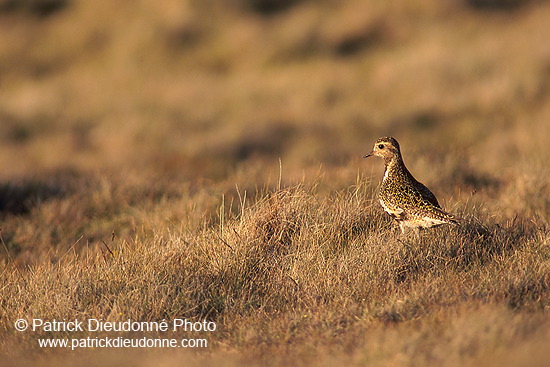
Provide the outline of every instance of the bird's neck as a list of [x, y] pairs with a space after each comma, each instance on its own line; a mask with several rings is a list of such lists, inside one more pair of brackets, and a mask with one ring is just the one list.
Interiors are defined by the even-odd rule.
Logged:
[[390, 157], [384, 159], [385, 165], [385, 173], [384, 178], [386, 178], [391, 175], [398, 174], [406, 174], [406, 172], [408, 172], [406, 167], [402, 159], [401, 155], [398, 155]]

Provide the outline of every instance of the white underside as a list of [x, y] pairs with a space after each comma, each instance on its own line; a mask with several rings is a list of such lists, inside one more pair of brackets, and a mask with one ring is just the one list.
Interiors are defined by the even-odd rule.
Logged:
[[386, 205], [382, 199], [379, 200], [379, 201], [381, 205], [387, 213], [396, 217], [399, 217], [404, 211], [403, 209], [399, 208], [390, 208]]
[[429, 228], [447, 223], [448, 222], [428, 217], [422, 217], [424, 218], [420, 218], [411, 220], [404, 220], [400, 222], [400, 226], [402, 227], [417, 228]]
[[439, 225], [449, 223], [446, 221], [440, 220], [435, 218], [425, 217], [423, 217], [424, 228], [427, 228]]
[[448, 223], [447, 221], [442, 220], [435, 218], [425, 216], [421, 218], [418, 218], [406, 220], [399, 220], [402, 215], [404, 210], [400, 208], [391, 208], [385, 204], [383, 200], [379, 199], [380, 203], [386, 212], [398, 219], [400, 227], [404, 234], [407, 228], [415, 229], [424, 228], [429, 228], [440, 225]]

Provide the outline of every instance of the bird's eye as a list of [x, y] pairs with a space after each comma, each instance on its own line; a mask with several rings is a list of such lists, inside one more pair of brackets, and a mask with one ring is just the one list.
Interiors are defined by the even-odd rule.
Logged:
[[378, 147], [379, 149], [383, 149], [384, 147], [384, 145], [383, 144], [379, 144]]

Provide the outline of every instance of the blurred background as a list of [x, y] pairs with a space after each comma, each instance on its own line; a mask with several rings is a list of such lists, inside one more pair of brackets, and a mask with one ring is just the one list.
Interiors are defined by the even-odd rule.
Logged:
[[393, 135], [400, 141], [408, 169], [447, 203], [465, 202], [473, 196], [505, 221], [519, 214], [548, 218], [550, 211], [548, 168], [550, 137], [550, 1], [538, 0], [175, 0], [149, 1], [109, 0], [0, 0], [0, 211], [3, 239], [12, 255], [78, 242], [107, 240], [112, 232], [131, 235], [142, 223], [191, 223], [195, 213], [217, 213], [222, 195], [236, 195], [235, 184], [250, 192], [277, 183], [281, 161], [285, 183], [323, 176], [333, 189], [345, 189], [354, 184], [358, 173], [373, 177], [376, 184], [383, 171], [381, 160], [362, 160], [377, 137]]
[[550, 119], [550, 2], [540, 0], [391, 0], [172, 0], [152, 1], [104, 0], [0, 0], [0, 165], [3, 178], [63, 170], [83, 171], [132, 169], [187, 179], [223, 179], [245, 162], [277, 163], [279, 157], [289, 172], [365, 163], [360, 160], [378, 136], [394, 135], [420, 170], [434, 160], [459, 159], [472, 170], [490, 174], [519, 160], [547, 161]]

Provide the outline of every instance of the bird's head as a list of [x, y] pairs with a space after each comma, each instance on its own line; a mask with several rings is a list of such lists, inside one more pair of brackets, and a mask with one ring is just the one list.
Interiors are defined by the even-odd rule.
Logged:
[[368, 154], [363, 157], [367, 158], [371, 156], [377, 156], [383, 158], [386, 162], [391, 160], [395, 158], [400, 158], [400, 148], [397, 140], [392, 137], [382, 137], [377, 139], [375, 143], [372, 151]]

